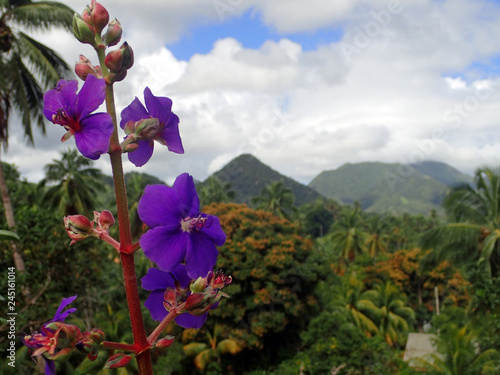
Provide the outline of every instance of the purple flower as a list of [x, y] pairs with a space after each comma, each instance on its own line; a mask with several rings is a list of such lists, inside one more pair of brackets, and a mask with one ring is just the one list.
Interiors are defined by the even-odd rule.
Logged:
[[108, 113], [100, 113], [90, 114], [94, 111], [102, 104], [105, 98], [105, 80], [96, 78], [94, 75], [89, 75], [78, 95], [77, 92], [78, 84], [76, 80], [60, 80], [55, 88], [45, 93], [44, 98], [44, 108], [43, 112], [46, 118], [52, 122], [63, 126], [68, 132], [62, 137], [61, 141], [65, 141], [74, 134], [76, 145], [81, 154], [86, 157], [93, 160], [99, 159], [100, 155], [108, 152], [110, 137], [113, 131], [113, 125], [111, 117]]
[[216, 246], [222, 246], [226, 238], [217, 217], [205, 214], [199, 212], [199, 201], [192, 177], [186, 173], [178, 176], [172, 187], [161, 185], [150, 185], [146, 187], [145, 192], [139, 203], [138, 209], [139, 217], [151, 229], [141, 237], [140, 244], [146, 256], [157, 264], [164, 271], [173, 271], [177, 265], [185, 262], [188, 276], [192, 278], [205, 277], [215, 264], [217, 259], [218, 253]]
[[[76, 308], [71, 308], [63, 311], [67, 306], [75, 300], [77, 295], [63, 299], [54, 316], [50, 321], [42, 325], [41, 329], [42, 333], [33, 333], [35, 334], [25, 336], [22, 340], [23, 344], [30, 349], [35, 349], [35, 356], [39, 352], [43, 353], [46, 352], [54, 355], [57, 348], [57, 333], [47, 327], [47, 325], [53, 322], [62, 322], [72, 313], [76, 311]], [[43, 356], [45, 363], [45, 375], [56, 375], [54, 361]]]
[[145, 103], [147, 110], [137, 97], [132, 102], [132, 103], [121, 112], [121, 120], [120, 125], [123, 130], [126, 124], [130, 121], [136, 122], [144, 119], [153, 118], [157, 118], [159, 122], [159, 127], [153, 134], [148, 136], [147, 139], [140, 139], [138, 142], [138, 148], [134, 151], [128, 154], [129, 160], [138, 167], [144, 165], [152, 157], [154, 146], [154, 140], [168, 147], [169, 151], [181, 154], [185, 152], [184, 151], [178, 129], [179, 119], [171, 110], [172, 106], [172, 100], [166, 97], [155, 97], [150, 90], [147, 86], [144, 92]]
[[[167, 289], [176, 290], [187, 289], [192, 280], [187, 274], [185, 265], [179, 265], [171, 272], [167, 272], [154, 268], [150, 268], [145, 276], [141, 280], [143, 289], [152, 291], [144, 304], [149, 311], [153, 320], [158, 321], [162, 321], [167, 315], [167, 309], [164, 307], [166, 302], [164, 296]], [[208, 313], [196, 316], [186, 312], [176, 317], [175, 322], [180, 326], [186, 328], [200, 328], [206, 321]]]

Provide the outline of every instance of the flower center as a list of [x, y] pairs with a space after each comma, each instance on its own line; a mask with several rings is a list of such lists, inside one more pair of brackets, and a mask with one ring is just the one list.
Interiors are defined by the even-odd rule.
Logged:
[[211, 221], [208, 216], [204, 214], [201, 214], [197, 217], [193, 218], [187, 217], [181, 220], [181, 229], [183, 232], [187, 232], [189, 233], [194, 230], [200, 231], [204, 226], [210, 227]]
[[74, 134], [80, 130], [80, 125], [78, 121], [72, 117], [67, 114], [63, 109], [58, 109], [56, 114], [53, 117], [52, 121], [56, 124], [58, 124], [62, 126], [67, 130], [73, 134]]

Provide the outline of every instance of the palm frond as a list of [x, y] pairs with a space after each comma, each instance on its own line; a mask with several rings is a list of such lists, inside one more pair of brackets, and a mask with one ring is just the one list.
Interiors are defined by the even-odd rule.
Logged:
[[65, 27], [65, 28], [70, 29], [72, 25], [72, 19], [75, 12], [68, 6], [59, 2], [49, 1], [38, 1], [36, 2], [30, 2], [22, 5], [16, 6], [11, 9], [11, 16], [13, 21], [18, 24], [23, 26], [29, 30], [47, 30], [55, 26]]
[[17, 42], [16, 46], [22, 53], [20, 53], [30, 67], [33, 67], [32, 71], [40, 80], [43, 87], [47, 89], [56, 84], [59, 79], [71, 77], [71, 68], [55, 51], [25, 34], [21, 32], [17, 36]]

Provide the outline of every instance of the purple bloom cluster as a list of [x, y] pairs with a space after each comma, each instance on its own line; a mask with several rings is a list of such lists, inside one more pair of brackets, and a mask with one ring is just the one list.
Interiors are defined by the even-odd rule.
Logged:
[[139, 217], [151, 229], [141, 237], [140, 242], [146, 256], [157, 264], [159, 268], [167, 272], [173, 271], [177, 265], [185, 262], [188, 276], [193, 279], [206, 276], [216, 263], [218, 252], [216, 246], [222, 246], [226, 238], [217, 217], [204, 214], [199, 212], [199, 199], [197, 195], [192, 176], [186, 173], [178, 176], [172, 187], [161, 185], [151, 185], [146, 187], [145, 192], [139, 203], [138, 209]]

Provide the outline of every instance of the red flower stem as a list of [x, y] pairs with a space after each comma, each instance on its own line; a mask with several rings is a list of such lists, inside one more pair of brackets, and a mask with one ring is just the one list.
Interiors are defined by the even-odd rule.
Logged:
[[148, 338], [149, 345], [153, 345], [155, 343], [159, 336], [170, 322], [178, 315], [178, 311], [174, 307], [160, 323], [150, 335]]
[[114, 342], [106, 341], [101, 342], [101, 347], [105, 349], [115, 349], [117, 350], [129, 352], [136, 353], [137, 349], [134, 345], [125, 344]]
[[110, 236], [109, 233], [101, 232], [93, 235], [109, 244], [115, 249], [118, 251], [120, 251], [120, 243]]
[[[106, 101], [107, 111], [111, 116], [114, 126], [114, 130], [110, 139], [110, 146], [109, 151], [111, 162], [117, 207], [120, 241], [120, 256], [124, 280], [124, 284], [131, 323], [134, 345], [137, 349], [138, 354], [136, 358], [140, 375], [154, 375], [152, 366], [151, 355], [143, 321], [137, 283], [137, 279], [135, 268], [134, 255], [123, 252], [125, 249], [129, 249], [132, 244], [132, 240], [126, 191], [122, 162], [122, 151], [119, 143], [118, 134], [118, 130], [113, 88], [112, 83], [106, 83]], [[107, 74], [107, 70], [104, 64], [104, 48], [97, 50], [103, 73]]]

